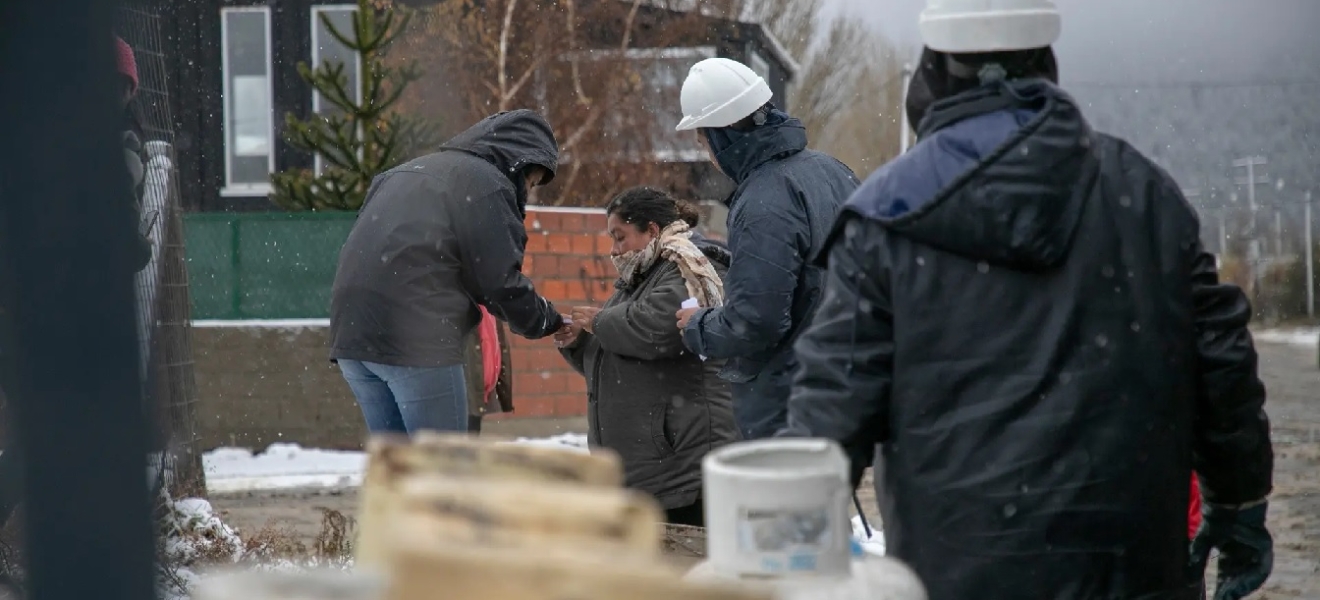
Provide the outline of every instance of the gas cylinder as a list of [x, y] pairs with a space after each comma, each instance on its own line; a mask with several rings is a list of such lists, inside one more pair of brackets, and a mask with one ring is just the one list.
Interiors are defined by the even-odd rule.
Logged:
[[737, 581], [771, 587], [778, 600], [928, 600], [925, 588], [912, 570], [898, 560], [865, 552], [852, 536], [849, 505], [853, 490], [849, 483], [847, 459], [839, 445], [831, 440], [811, 438], [777, 438], [733, 443], [708, 454], [703, 461], [703, 490], [707, 530], [707, 559], [690, 570], [685, 577], [692, 580]]

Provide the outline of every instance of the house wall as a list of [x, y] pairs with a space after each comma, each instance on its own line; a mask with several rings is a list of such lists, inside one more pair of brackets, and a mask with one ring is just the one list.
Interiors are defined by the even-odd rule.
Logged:
[[225, 181], [224, 115], [222, 57], [221, 10], [228, 7], [269, 6], [270, 12], [272, 103], [272, 119], [275, 147], [275, 169], [309, 168], [313, 157], [284, 143], [286, 113], [306, 116], [311, 110], [311, 90], [298, 73], [298, 62], [310, 62], [312, 38], [311, 6], [353, 4], [350, 0], [196, 0], [172, 4], [172, 39], [178, 49], [171, 66], [172, 107], [176, 123], [176, 155], [186, 208], [195, 211], [233, 211], [272, 210], [276, 208], [264, 195], [227, 195], [222, 192]]
[[[221, 10], [226, 7], [270, 6], [272, 105], [276, 170], [311, 167], [312, 158], [284, 143], [284, 119], [287, 112], [303, 117], [311, 110], [311, 90], [298, 74], [297, 65], [310, 60], [312, 31], [311, 6], [348, 3], [334, 0], [195, 0], [170, 4], [168, 13], [170, 41], [179, 51], [170, 56], [169, 84], [173, 92], [171, 106], [175, 119], [176, 142], [175, 149], [185, 207], [192, 211], [264, 211], [277, 209], [264, 195], [227, 195], [221, 192], [225, 182], [224, 117], [221, 24]], [[756, 27], [711, 19], [709, 34], [699, 41], [703, 45], [715, 40], [721, 55], [744, 61], [749, 42], [756, 47], [764, 46]], [[633, 46], [648, 47], [647, 39], [657, 37], [669, 12], [648, 7], [644, 9]], [[769, 82], [778, 104], [784, 106], [786, 71], [770, 51], [762, 52], [773, 72]], [[618, 32], [604, 28], [597, 41], [606, 46]], [[463, 123], [444, 123], [446, 131], [462, 130]], [[417, 0], [409, 4], [426, 4], [430, 0]]]
[[[198, 395], [198, 428], [203, 447], [222, 446], [263, 447], [273, 442], [290, 442], [319, 447], [358, 448], [364, 435], [361, 415], [336, 366], [327, 361], [328, 323], [324, 318], [276, 321], [198, 321], [193, 328], [193, 347]], [[525, 219], [529, 237], [524, 270], [535, 282], [538, 290], [565, 313], [574, 305], [601, 306], [613, 291], [615, 270], [608, 258], [610, 240], [605, 234], [605, 216], [602, 210], [564, 209], [533, 209]], [[494, 427], [510, 433], [538, 435], [560, 429], [581, 432], [586, 411], [586, 388], [584, 379], [567, 365], [549, 340], [530, 341], [511, 335], [515, 413], [491, 416], [490, 420], [519, 421]]]

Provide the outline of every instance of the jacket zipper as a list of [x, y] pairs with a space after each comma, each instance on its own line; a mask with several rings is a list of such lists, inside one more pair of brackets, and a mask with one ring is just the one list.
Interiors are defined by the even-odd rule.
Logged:
[[595, 414], [595, 422], [596, 436], [599, 444], [604, 447], [603, 429], [599, 413], [599, 387], [601, 363], [603, 362], [603, 350], [597, 341], [597, 350], [593, 359], [593, 367], [591, 372], [594, 376], [589, 398], [590, 408]]

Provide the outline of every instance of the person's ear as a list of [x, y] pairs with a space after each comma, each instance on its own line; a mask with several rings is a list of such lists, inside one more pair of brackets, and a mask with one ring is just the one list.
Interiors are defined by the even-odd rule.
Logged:
[[657, 223], [652, 222], [648, 225], [647, 232], [653, 237], [659, 238], [661, 231]]

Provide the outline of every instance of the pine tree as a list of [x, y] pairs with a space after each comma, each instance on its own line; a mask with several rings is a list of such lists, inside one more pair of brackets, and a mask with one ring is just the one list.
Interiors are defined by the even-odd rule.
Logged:
[[356, 210], [361, 207], [368, 187], [375, 176], [413, 157], [415, 153], [436, 145], [438, 124], [391, 110], [410, 83], [421, 77], [414, 60], [398, 66], [387, 65], [384, 52], [405, 30], [412, 16], [412, 11], [373, 0], [358, 0], [351, 33], [340, 31], [322, 12], [321, 21], [333, 37], [356, 54], [362, 67], [359, 88], [361, 101], [350, 87], [344, 64], [325, 61], [313, 68], [302, 62], [298, 66], [299, 74], [321, 96], [322, 102], [337, 109], [301, 119], [292, 113], [286, 115], [286, 138], [290, 145], [321, 157], [322, 169], [319, 175], [310, 169], [294, 169], [274, 174], [272, 201], [288, 210]]

